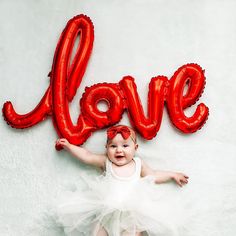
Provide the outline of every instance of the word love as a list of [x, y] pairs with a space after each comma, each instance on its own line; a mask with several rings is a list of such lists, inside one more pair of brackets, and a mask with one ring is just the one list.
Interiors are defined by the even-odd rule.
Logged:
[[[198, 105], [195, 112], [191, 117], [187, 117], [184, 113], [184, 109], [192, 105], [198, 100], [204, 89], [205, 81], [204, 72], [198, 64], [188, 64], [181, 67], [176, 71], [170, 80], [164, 76], [159, 76], [152, 78], [149, 87], [147, 108], [148, 108], [147, 116], [145, 116], [140, 100], [134, 80], [131, 76], [126, 76], [118, 83], [102, 83], [87, 87], [80, 101], [81, 112], [78, 118], [76, 125], [72, 123], [69, 111], [69, 103], [72, 101], [81, 82], [92, 50], [94, 38], [94, 28], [91, 20], [86, 15], [78, 15], [70, 20], [67, 24], [61, 35], [56, 48], [51, 72], [49, 73], [50, 79], [50, 85], [45, 94], [35, 109], [26, 114], [17, 114], [11, 102], [6, 102], [3, 107], [3, 114], [8, 124], [15, 128], [27, 128], [35, 125], [43, 120], [48, 116], [52, 116], [53, 122], [59, 137], [67, 138], [70, 142], [76, 145], [80, 145], [86, 141], [93, 131], [113, 125], [121, 120], [123, 112], [127, 110], [132, 125], [141, 135], [144, 139], [151, 139], [156, 136], [161, 124], [164, 106], [165, 102], [166, 103], [170, 118], [173, 124], [180, 130], [185, 133], [191, 133], [196, 131], [204, 125], [208, 116], [208, 108], [202, 103]], [[108, 109], [105, 111], [100, 111], [97, 106], [100, 101], [106, 101]], [[80, 41], [72, 61], [71, 60], [73, 48], [78, 35], [80, 35]], [[183, 93], [186, 86], [188, 91]]]

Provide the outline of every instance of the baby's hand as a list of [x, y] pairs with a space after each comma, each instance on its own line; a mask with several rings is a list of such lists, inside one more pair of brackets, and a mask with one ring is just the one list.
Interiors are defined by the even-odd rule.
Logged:
[[176, 183], [181, 187], [186, 184], [188, 183], [188, 178], [190, 178], [186, 175], [185, 174], [176, 172], [175, 174], [174, 172], [173, 178]]
[[60, 138], [62, 139], [58, 139], [56, 142], [56, 145], [59, 146], [60, 146], [65, 149], [68, 149], [70, 145], [70, 144], [67, 139], [63, 138]]

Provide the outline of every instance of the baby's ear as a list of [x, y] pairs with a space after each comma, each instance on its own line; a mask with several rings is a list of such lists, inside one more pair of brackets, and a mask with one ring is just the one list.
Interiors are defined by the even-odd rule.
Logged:
[[139, 149], [138, 148], [138, 144], [135, 144], [135, 150]]

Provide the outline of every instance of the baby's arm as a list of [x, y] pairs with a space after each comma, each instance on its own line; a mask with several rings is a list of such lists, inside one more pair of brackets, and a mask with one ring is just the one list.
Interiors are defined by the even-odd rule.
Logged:
[[70, 143], [69, 143], [67, 139], [61, 138], [63, 139], [59, 139], [56, 141], [57, 145], [60, 145], [66, 150], [73, 156], [77, 159], [86, 164], [93, 165], [103, 169], [105, 169], [105, 165], [106, 155], [101, 155], [92, 153], [85, 149], [85, 148], [74, 145]]
[[149, 175], [151, 175], [155, 177], [155, 183], [164, 183], [168, 181], [173, 180], [181, 187], [185, 184], [189, 183], [188, 182], [188, 176], [182, 173], [177, 172], [165, 171], [154, 170], [151, 168], [142, 160], [142, 165], [141, 176], [143, 177]]

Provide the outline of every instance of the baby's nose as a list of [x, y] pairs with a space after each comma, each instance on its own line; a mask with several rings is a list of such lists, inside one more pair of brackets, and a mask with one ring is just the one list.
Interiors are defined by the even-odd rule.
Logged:
[[122, 148], [118, 146], [116, 150], [117, 152], [121, 152], [122, 150]]

